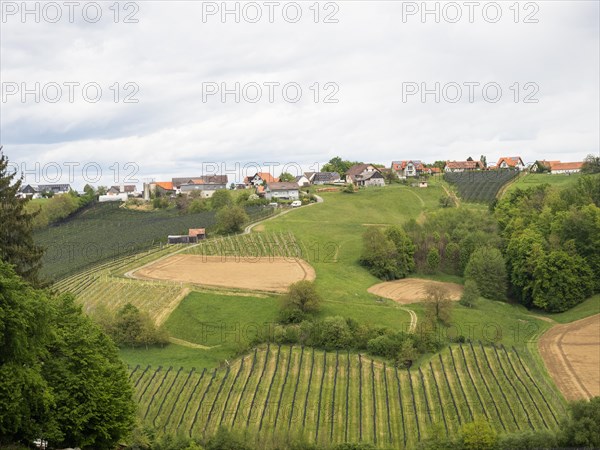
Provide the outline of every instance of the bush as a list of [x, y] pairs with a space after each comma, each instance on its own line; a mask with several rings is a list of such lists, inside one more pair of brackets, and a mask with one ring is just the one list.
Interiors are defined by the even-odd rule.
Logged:
[[219, 210], [226, 207], [231, 206], [233, 202], [232, 200], [232, 196], [230, 191], [226, 189], [220, 189], [215, 191], [210, 199], [210, 203], [213, 210]]
[[306, 319], [308, 315], [318, 312], [320, 308], [321, 298], [316, 289], [313, 282], [306, 280], [302, 280], [291, 285], [288, 290], [287, 294], [283, 298], [279, 314], [279, 322], [286, 324], [296, 324], [300, 323]]
[[360, 263], [368, 268], [373, 275], [384, 280], [392, 280], [406, 277], [409, 273], [413, 271], [415, 266], [413, 257], [414, 253], [414, 245], [410, 239], [403, 230], [397, 227], [391, 227], [384, 231], [379, 228], [372, 227], [368, 229], [363, 235], [363, 251], [360, 259]]
[[600, 448], [600, 433], [597, 426], [600, 422], [600, 397], [595, 397], [588, 401], [584, 400], [573, 402], [570, 406], [570, 418], [561, 425], [560, 440], [560, 444], [564, 446], [590, 448]]
[[461, 438], [464, 450], [491, 450], [495, 448], [498, 439], [496, 433], [487, 421], [481, 419], [465, 424], [461, 427]]
[[482, 297], [490, 299], [502, 300], [506, 299], [507, 282], [507, 278], [505, 261], [501, 253], [498, 249], [489, 247], [480, 247], [472, 253], [465, 271], [465, 276], [469, 279], [475, 281]]
[[242, 231], [243, 227], [249, 220], [249, 218], [245, 211], [239, 206], [234, 206], [232, 207], [224, 207], [219, 210], [216, 215], [217, 223], [217, 227], [222, 234], [229, 234], [238, 233]]

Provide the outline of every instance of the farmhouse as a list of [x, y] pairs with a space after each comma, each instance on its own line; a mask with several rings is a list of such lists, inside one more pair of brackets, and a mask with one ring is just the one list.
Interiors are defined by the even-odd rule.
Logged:
[[257, 172], [254, 176], [250, 176], [245, 178], [245, 183], [248, 188], [252, 187], [256, 187], [260, 185], [277, 182], [280, 180], [274, 177], [268, 172]]
[[525, 164], [520, 156], [515, 156], [511, 157], [501, 157], [498, 161], [496, 167], [499, 169], [507, 169], [511, 168], [514, 169], [521, 170], [525, 169]]
[[423, 173], [425, 173], [429, 175], [434, 175], [443, 173], [442, 172], [442, 170], [440, 168], [436, 167], [426, 167], [428, 168], [424, 168]]
[[205, 239], [206, 237], [206, 232], [205, 228], [199, 228], [195, 229], [189, 229], [188, 235], [191, 236], [195, 236], [198, 240]]
[[311, 184], [312, 182], [314, 177], [317, 172], [304, 172], [304, 176], [308, 179]]
[[539, 160], [534, 163], [530, 168], [530, 172], [539, 173], [548, 172], [552, 174], [564, 174], [579, 173], [583, 166], [583, 162], [567, 162]]
[[480, 161], [447, 161], [444, 170], [446, 172], [460, 172], [476, 170], [480, 170], [484, 169], [483, 163]]
[[385, 182], [384, 178], [380, 170], [371, 164], [357, 164], [348, 169], [346, 176], [346, 181], [358, 186], [384, 186]]
[[298, 187], [306, 187], [310, 185], [310, 180], [304, 175], [300, 175], [295, 178], [295, 182], [300, 186]]
[[406, 161], [392, 161], [391, 165], [392, 169], [397, 175], [401, 179], [405, 179], [409, 177], [416, 177], [420, 175], [424, 170], [424, 166], [422, 162], [418, 160], [410, 160]]
[[332, 184], [340, 181], [341, 178], [338, 172], [318, 172], [313, 175], [312, 183], [316, 185]]
[[297, 183], [293, 182], [274, 182], [268, 184], [264, 189], [264, 193], [265, 197], [269, 200], [275, 199], [290, 200], [299, 200], [299, 187]]
[[28, 184], [20, 189], [17, 196], [23, 198], [30, 198], [37, 199], [42, 197], [45, 195], [61, 195], [67, 193], [71, 190], [70, 184], [56, 184], [36, 185], [32, 185]]
[[209, 175], [195, 178], [173, 178], [172, 183], [177, 193], [186, 194], [196, 191], [200, 191], [203, 198], [211, 198], [215, 191], [222, 189], [227, 189], [228, 179], [228, 175]]
[[137, 192], [137, 187], [134, 185], [122, 185], [118, 186], [113, 186], [108, 190], [106, 195], [113, 196], [120, 194], [126, 194], [129, 196], [134, 196]]

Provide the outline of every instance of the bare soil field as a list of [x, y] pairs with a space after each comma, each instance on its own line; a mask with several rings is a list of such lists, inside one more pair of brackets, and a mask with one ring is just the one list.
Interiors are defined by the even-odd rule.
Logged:
[[284, 292], [292, 283], [302, 280], [315, 280], [315, 270], [305, 260], [278, 257], [248, 258], [194, 255], [175, 255], [143, 267], [132, 274], [134, 278], [172, 281], [219, 287], [276, 292]]
[[555, 383], [567, 400], [587, 399], [600, 395], [600, 315], [596, 315], [567, 324], [556, 325], [545, 333], [539, 341], [539, 350], [549, 372]]
[[433, 281], [424, 279], [410, 278], [406, 279], [380, 283], [373, 286], [368, 289], [369, 292], [375, 295], [393, 300], [401, 304], [406, 304], [422, 302], [426, 296], [426, 287], [438, 285], [447, 288], [449, 292], [450, 299], [456, 301], [460, 299], [463, 291], [463, 286], [453, 283]]

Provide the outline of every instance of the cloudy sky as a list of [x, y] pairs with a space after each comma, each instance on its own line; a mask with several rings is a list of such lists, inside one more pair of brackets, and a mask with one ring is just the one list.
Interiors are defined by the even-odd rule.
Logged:
[[35, 182], [36, 168], [41, 181], [54, 182], [60, 166], [63, 180], [82, 187], [83, 181], [96, 181], [98, 168], [103, 171], [98, 183], [113, 184], [130, 175], [139, 182], [220, 171], [238, 180], [257, 165], [263, 169], [296, 171], [296, 164], [307, 170], [338, 155], [348, 159], [384, 163], [399, 159], [464, 159], [485, 154], [490, 162], [504, 155], [521, 155], [526, 162], [542, 158], [575, 161], [599, 150], [600, 11], [598, 1], [552, 1], [528, 2], [480, 2], [473, 6], [460, 2], [345, 1], [331, 2], [205, 2], [181, 1], [105, 2], [81, 2], [74, 8], [62, 2], [29, 2], [26, 12], [20, 2], [3, 1], [0, 38], [2, 98], [0, 105], [0, 142], [9, 158], [30, 171], [27, 182]]

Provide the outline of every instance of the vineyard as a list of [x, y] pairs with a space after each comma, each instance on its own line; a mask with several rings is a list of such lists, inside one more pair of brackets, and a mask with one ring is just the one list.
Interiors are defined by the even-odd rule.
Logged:
[[231, 236], [219, 239], [209, 240], [203, 242], [195, 246], [181, 253], [197, 255], [230, 257], [234, 258], [255, 259], [269, 257], [304, 258], [308, 253], [299, 240], [290, 232], [270, 232], [268, 233], [255, 233]]
[[[193, 214], [180, 215], [175, 211], [160, 210], [149, 212], [136, 211], [124, 208], [114, 203], [95, 204], [63, 222], [53, 225], [36, 232], [34, 236], [36, 243], [47, 249], [44, 257], [42, 274], [52, 280], [59, 279], [101, 262], [149, 249], [165, 242], [169, 234], [187, 234], [189, 228], [206, 228], [210, 230], [215, 224], [215, 213], [210, 211]], [[256, 207], [246, 209], [253, 221], [272, 214], [273, 209]]]
[[518, 176], [520, 172], [513, 170], [492, 170], [488, 171], [476, 171], [454, 172], [448, 172], [444, 174], [444, 180], [456, 186], [458, 190], [458, 193], [463, 200], [469, 202], [492, 202], [496, 197], [501, 188], [507, 183]]
[[159, 432], [182, 433], [197, 437], [211, 435], [221, 426], [247, 432], [261, 442], [295, 436], [320, 444], [366, 441], [381, 447], [406, 447], [432, 436], [439, 427], [447, 435], [457, 433], [461, 425], [477, 418], [488, 419], [498, 432], [555, 429], [564, 413], [564, 404], [532, 369], [516, 350], [472, 343], [449, 347], [417, 368], [406, 370], [357, 354], [328, 352], [307, 348], [273, 345], [261, 348], [221, 369], [194, 371], [177, 370], [171, 367], [131, 367], [130, 376], [139, 405], [138, 413], [141, 420]]

